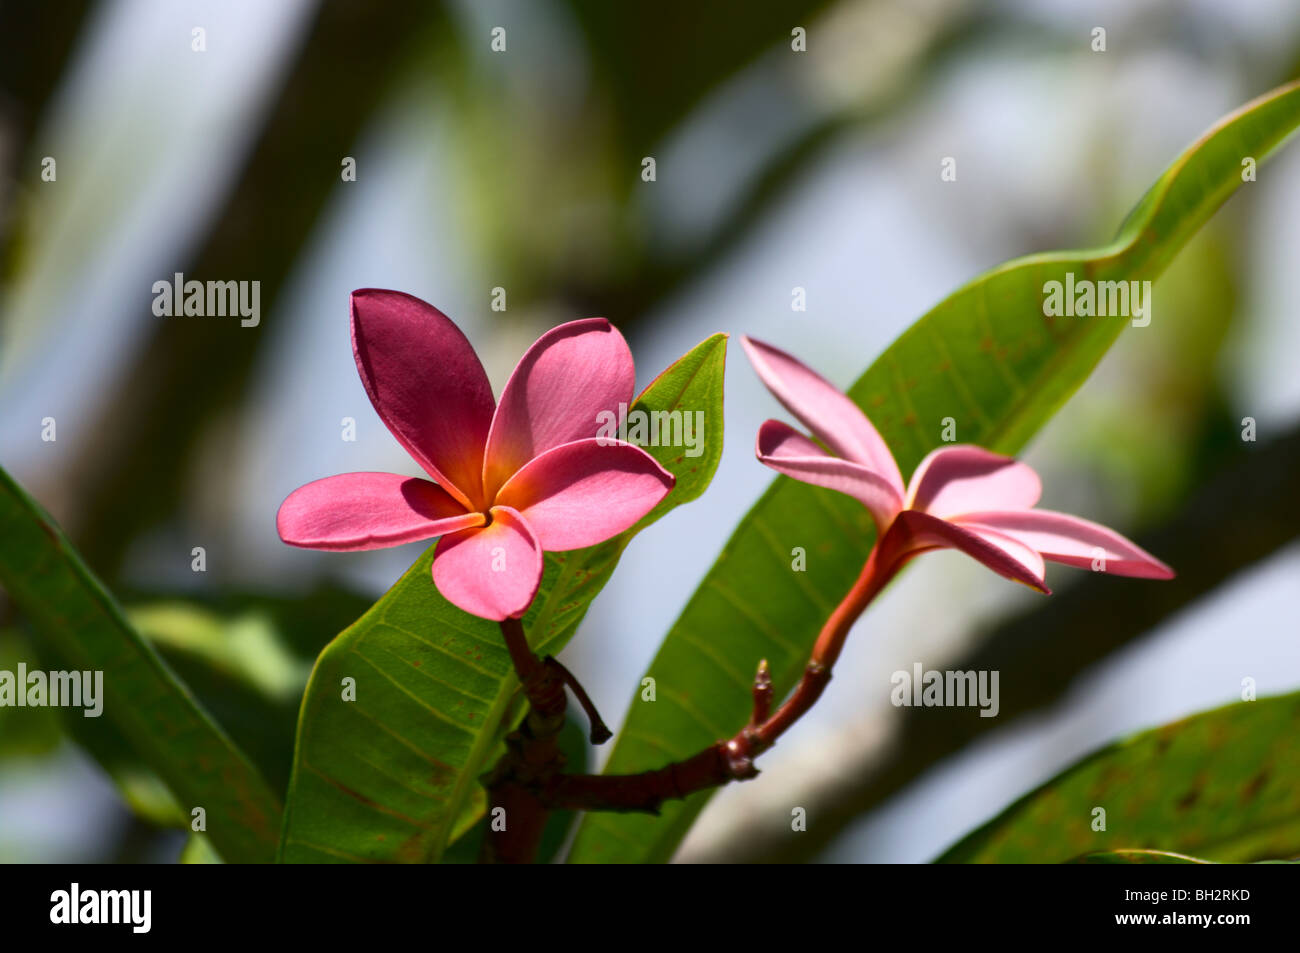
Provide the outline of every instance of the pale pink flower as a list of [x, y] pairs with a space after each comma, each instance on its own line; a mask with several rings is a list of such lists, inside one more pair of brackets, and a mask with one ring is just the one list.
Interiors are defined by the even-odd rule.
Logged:
[[906, 487], [890, 450], [865, 414], [843, 393], [791, 355], [764, 343], [741, 337], [748, 357], [768, 389], [831, 453], [781, 421], [767, 420], [759, 430], [756, 447], [757, 458], [772, 469], [801, 481], [839, 491], [860, 500], [870, 512], [878, 531], [878, 561], [883, 572], [890, 573], [921, 552], [948, 547], [963, 551], [1000, 574], [1046, 593], [1044, 560], [1126, 576], [1167, 579], [1175, 575], [1170, 568], [1113, 530], [1071, 515], [1033, 508], [1041, 495], [1041, 479], [1028, 465], [973, 445], [950, 445], [935, 450], [922, 460]]
[[597, 436], [600, 414], [632, 403], [634, 364], [623, 336], [603, 318], [574, 321], [545, 332], [518, 362], [497, 404], [473, 347], [449, 318], [420, 299], [395, 291], [364, 289], [351, 294], [353, 350], [362, 381], [381, 420], [433, 481], [387, 473], [350, 473], [317, 480], [294, 491], [278, 510], [277, 529], [286, 544], [335, 551], [370, 550], [441, 536], [433, 559], [432, 578], [446, 599], [476, 616], [498, 621], [522, 616], [537, 592], [543, 569], [543, 552], [572, 550], [595, 545], [629, 529], [671, 491], [675, 478], [638, 446]]

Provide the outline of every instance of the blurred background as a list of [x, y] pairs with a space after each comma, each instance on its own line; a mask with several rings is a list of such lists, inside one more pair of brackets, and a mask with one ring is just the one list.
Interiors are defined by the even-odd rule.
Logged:
[[[1288, 0], [1089, 2], [926, 0], [656, 0], [392, 0], [382, 3], [232, 0], [0, 0], [0, 461], [61, 523], [90, 564], [242, 744], [288, 775], [292, 720], [312, 658], [416, 558], [421, 548], [330, 555], [286, 548], [273, 529], [277, 505], [302, 482], [342, 471], [415, 470], [372, 410], [352, 364], [346, 302], [353, 287], [393, 287], [421, 296], [454, 317], [475, 344], [497, 389], [538, 332], [566, 320], [604, 314], [628, 335], [642, 385], [710, 332], [749, 333], [790, 349], [846, 387], [898, 333], [959, 284], [1005, 259], [1040, 250], [1102, 244], [1162, 168], [1219, 116], [1300, 72], [1300, 7]], [[824, 701], [765, 758], [761, 778], [717, 795], [680, 851], [679, 860], [923, 861], [1088, 750], [1127, 733], [1240, 698], [1245, 677], [1264, 695], [1300, 686], [1300, 493], [1300, 328], [1292, 294], [1300, 236], [1300, 149], [1290, 146], [1206, 225], [1158, 283], [1152, 325], [1126, 331], [1095, 374], [1027, 450], [1048, 488], [1044, 503], [1117, 527], [1175, 566], [1179, 581], [1107, 592], [1105, 579], [1053, 565], [1046, 601], [951, 553], [921, 559], [859, 624]], [[639, 536], [564, 654], [614, 729], [667, 628], [771, 474], [751, 456], [756, 426], [779, 412], [732, 341], [727, 380], [727, 449], [710, 492]], [[91, 761], [54, 711], [0, 709], [0, 861], [175, 860], [181, 844], [169, 798], [128, 756]], [[890, 673], [927, 666], [1001, 671], [1002, 716], [890, 706]], [[178, 272], [195, 279], [261, 281], [261, 321], [154, 316], [152, 284]], [[0, 669], [33, 659], [33, 648], [0, 594]], [[808, 809], [808, 832], [789, 834], [790, 806]], [[943, 158], [957, 159], [957, 181], [940, 181]], [[1258, 442], [1242, 442], [1242, 418], [1257, 421]], [[790, 49], [795, 27], [806, 30], [806, 53]], [[492, 311], [493, 288], [506, 289], [507, 310]], [[655, 182], [641, 179], [643, 157], [656, 159]], [[1106, 29], [1106, 52], [1093, 51], [1093, 28]]]

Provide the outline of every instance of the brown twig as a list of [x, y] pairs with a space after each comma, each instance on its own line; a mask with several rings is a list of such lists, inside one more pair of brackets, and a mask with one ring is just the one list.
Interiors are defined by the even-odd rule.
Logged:
[[575, 676], [557, 659], [548, 655], [543, 661], [545, 665], [553, 667], [572, 691], [588, 718], [590, 729], [590, 740], [593, 745], [600, 745], [612, 738], [612, 733], [603, 721], [589, 695]]
[[[507, 830], [489, 838], [488, 860], [530, 860], [549, 810], [574, 810], [657, 813], [664, 800], [684, 798], [694, 793], [758, 775], [753, 761], [816, 704], [831, 677], [831, 671], [855, 620], [895, 574], [899, 564], [888, 533], [873, 550], [856, 582], [824, 624], [798, 686], [773, 714], [773, 687], [766, 659], [758, 664], [753, 687], [753, 705], [749, 721], [733, 738], [721, 740], [686, 759], [657, 769], [630, 775], [567, 775], [561, 771], [563, 760], [553, 743], [564, 718], [563, 685], [571, 685], [592, 721], [593, 737], [603, 725], [585, 693], [570, 672], [552, 658], [542, 662], [530, 651], [518, 620], [501, 623], [511, 656], [532, 707], [522, 732], [513, 734], [510, 750], [486, 781], [492, 807], [506, 807]], [[535, 713], [548, 710], [553, 721], [534, 722]]]

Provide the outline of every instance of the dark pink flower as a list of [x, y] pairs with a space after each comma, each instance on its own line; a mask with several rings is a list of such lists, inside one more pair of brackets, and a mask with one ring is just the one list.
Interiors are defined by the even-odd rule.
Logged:
[[1169, 567], [1114, 531], [1078, 517], [1034, 508], [1042, 491], [1038, 475], [1026, 464], [972, 445], [953, 445], [934, 450], [920, 463], [906, 487], [890, 450], [864, 413], [843, 393], [791, 355], [769, 345], [742, 337], [742, 342], [757, 373], [774, 396], [832, 452], [778, 420], [767, 420], [760, 429], [755, 452], [759, 460], [773, 469], [804, 482], [837, 490], [863, 502], [877, 526], [882, 570], [891, 572], [919, 553], [946, 546], [963, 551], [1000, 574], [1046, 593], [1044, 559], [1124, 576], [1167, 579], [1175, 575]]
[[424, 301], [400, 292], [366, 289], [352, 293], [352, 346], [362, 381], [380, 418], [432, 480], [383, 473], [351, 473], [321, 479], [299, 488], [283, 502], [276, 521], [280, 537], [293, 546], [336, 551], [370, 550], [441, 536], [434, 555], [432, 576], [443, 596], [467, 612], [495, 621], [522, 616], [534, 598], [542, 576], [544, 551], [561, 551], [593, 546], [630, 528], [670, 491], [675, 479], [639, 446], [597, 437], [599, 414], [632, 403], [635, 367], [624, 338], [602, 318], [573, 321], [544, 333], [518, 362], [497, 404], [473, 347], [450, 319]]

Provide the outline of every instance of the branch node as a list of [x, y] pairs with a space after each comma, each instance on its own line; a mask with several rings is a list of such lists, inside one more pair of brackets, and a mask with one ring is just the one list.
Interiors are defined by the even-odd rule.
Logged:
[[[728, 773], [735, 780], [746, 780], [757, 776], [759, 772], [754, 765], [748, 744], [736, 739], [732, 739], [724, 743], [722, 747]], [[747, 742], [750, 736], [747, 729], [742, 736]]]

